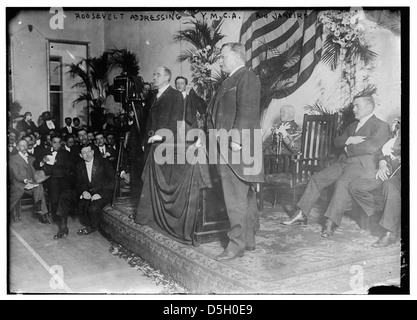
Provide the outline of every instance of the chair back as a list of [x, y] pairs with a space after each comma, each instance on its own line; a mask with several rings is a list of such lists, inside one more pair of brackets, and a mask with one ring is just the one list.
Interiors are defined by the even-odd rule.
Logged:
[[336, 137], [337, 129], [337, 125], [338, 113], [327, 115], [311, 115], [305, 114], [303, 122], [301, 147], [300, 150], [301, 153], [300, 158], [296, 172], [296, 181], [299, 183], [306, 183], [313, 173], [319, 171], [328, 166], [332, 156], [334, 153], [334, 141]]

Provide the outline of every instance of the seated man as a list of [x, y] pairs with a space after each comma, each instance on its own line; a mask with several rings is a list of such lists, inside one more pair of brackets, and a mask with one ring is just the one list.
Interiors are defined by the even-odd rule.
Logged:
[[49, 222], [46, 216], [48, 212], [46, 204], [43, 186], [35, 181], [35, 169], [33, 165], [35, 158], [28, 155], [27, 150], [28, 148], [26, 140], [22, 139], [18, 143], [17, 147], [18, 153], [10, 156], [9, 164], [10, 184], [10, 210], [13, 217], [19, 220], [22, 218], [18, 217], [14, 217], [14, 211], [15, 207], [25, 193], [32, 195], [35, 203], [35, 212], [40, 215], [39, 221], [44, 224], [49, 223]]
[[97, 146], [103, 159], [107, 159], [112, 165], [114, 169], [116, 167], [116, 163], [117, 157], [116, 150], [111, 147], [105, 143], [105, 139], [103, 134], [102, 132], [98, 132], [95, 136], [97, 144]]
[[66, 117], [65, 120], [65, 126], [61, 128], [61, 134], [64, 136], [68, 134], [72, 134], [76, 135], [77, 134], [77, 130], [72, 125], [72, 119], [70, 117]]
[[94, 150], [92, 149], [91, 144], [88, 143], [80, 147], [82, 160], [77, 163], [76, 176], [76, 189], [79, 200], [78, 212], [85, 214], [87, 221], [87, 227], [78, 230], [77, 235], [87, 235], [97, 230], [100, 224], [102, 210], [104, 206], [110, 203], [112, 199], [112, 195], [114, 184], [115, 173], [113, 168], [109, 162], [96, 155]]
[[382, 217], [379, 223], [385, 230], [383, 234], [372, 246], [375, 247], [385, 247], [396, 242], [400, 230], [401, 212], [401, 135], [399, 128], [394, 134], [393, 138], [388, 141], [383, 147], [378, 170], [373, 170], [363, 176], [372, 176], [367, 178], [366, 177], [352, 182], [349, 187], [349, 191], [352, 197], [363, 211], [370, 217], [375, 213], [375, 197], [374, 192], [383, 195], [383, 203], [384, 207]]
[[300, 224], [306, 224], [308, 215], [320, 196], [321, 192], [326, 188], [334, 184], [335, 186], [334, 191], [325, 215], [328, 219], [326, 223], [326, 227], [321, 236], [326, 238], [333, 235], [336, 226], [340, 226], [343, 215], [346, 210], [351, 207], [351, 198], [348, 191], [349, 184], [356, 179], [363, 177], [363, 174], [366, 169], [374, 169], [382, 147], [389, 138], [390, 131], [388, 124], [376, 117], [373, 113], [375, 106], [372, 96], [361, 95], [363, 96], [356, 96], [353, 101], [353, 110], [355, 117], [358, 121], [351, 123], [341, 135], [335, 139], [334, 145], [338, 148], [344, 148], [345, 152], [340, 155], [337, 161], [330, 166], [313, 175], [309, 181], [305, 190], [300, 200], [297, 205], [299, 209], [289, 221], [287, 221], [281, 223], [288, 226]]
[[295, 154], [300, 151], [301, 133], [301, 128], [295, 121], [295, 108], [291, 105], [283, 105], [280, 110], [280, 118], [281, 122], [275, 129], [273, 133], [274, 146], [276, 153], [281, 154]]

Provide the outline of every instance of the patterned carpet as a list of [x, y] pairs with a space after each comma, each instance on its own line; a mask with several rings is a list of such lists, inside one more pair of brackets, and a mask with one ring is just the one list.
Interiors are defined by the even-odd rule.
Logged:
[[198, 247], [183, 245], [163, 235], [149, 227], [136, 224], [127, 217], [135, 209], [126, 201], [118, 204], [114, 207], [105, 207], [103, 228], [113, 239], [145, 260], [151, 265], [176, 280], [191, 293], [244, 294], [340, 294], [344, 293], [365, 294], [370, 287], [381, 285], [399, 285], [401, 273], [401, 244], [375, 250], [370, 245], [378, 239], [378, 230], [365, 231], [360, 229], [356, 222], [348, 217], [344, 218], [342, 224], [335, 232], [333, 237], [327, 239], [320, 237], [322, 209], [318, 208], [311, 213], [309, 223], [306, 227], [299, 226], [287, 227], [279, 223], [288, 217], [279, 206], [273, 208], [267, 205], [260, 219], [261, 228], [256, 236], [257, 248], [254, 252], [246, 252], [244, 257], [228, 262], [217, 262], [212, 258], [223, 250], [219, 242], [202, 244]]

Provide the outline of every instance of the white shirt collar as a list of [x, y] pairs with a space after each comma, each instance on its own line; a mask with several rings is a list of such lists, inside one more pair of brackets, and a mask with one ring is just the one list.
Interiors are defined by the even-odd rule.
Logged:
[[359, 123], [361, 126], [375, 114], [373, 113], [369, 114], [368, 116], [366, 116], [360, 120], [359, 119]]
[[243, 64], [239, 66], [234, 69], [229, 75], [229, 77], [230, 77], [238, 70], [243, 67], [244, 67], [244, 64]]
[[20, 151], [18, 152], [21, 157], [27, 162], [28, 162], [28, 154], [25, 154]]
[[71, 149], [66, 145], [65, 144], [65, 149], [69, 152], [71, 152]]
[[166, 91], [166, 89], [170, 86], [168, 83], [167, 85], [163, 87], [158, 89], [157, 99], [158, 98]]
[[184, 92], [181, 92], [183, 96], [184, 100], [185, 99], [187, 95], [186, 91], [182, 91]]

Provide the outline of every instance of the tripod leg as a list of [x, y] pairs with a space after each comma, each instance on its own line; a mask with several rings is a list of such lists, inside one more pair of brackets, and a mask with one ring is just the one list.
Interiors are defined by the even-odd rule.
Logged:
[[115, 181], [114, 185], [113, 196], [111, 204], [111, 206], [114, 206], [117, 194], [117, 189], [118, 191], [120, 180], [119, 182], [120, 176], [120, 167], [122, 162], [124, 150], [124, 145], [123, 138], [121, 138], [121, 140], [119, 144], [119, 150], [117, 162], [116, 167]]

